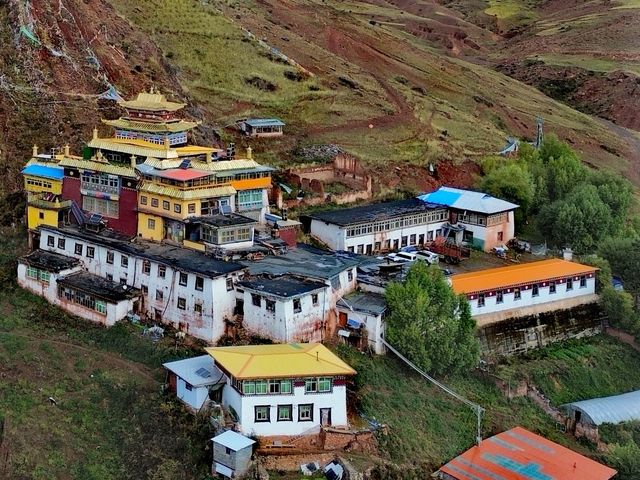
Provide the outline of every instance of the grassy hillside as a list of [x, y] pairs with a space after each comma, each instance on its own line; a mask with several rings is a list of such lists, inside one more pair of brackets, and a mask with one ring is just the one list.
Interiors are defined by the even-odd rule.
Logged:
[[[384, 181], [393, 173], [383, 166], [400, 162], [424, 165], [429, 161], [473, 159], [498, 150], [507, 135], [534, 136], [536, 115], [544, 115], [547, 129], [567, 138], [595, 164], [625, 171], [629, 166], [623, 158], [628, 147], [624, 139], [590, 117], [550, 99], [534, 89], [483, 66], [448, 56], [439, 41], [466, 49], [468, 44], [458, 38], [468, 34], [483, 45], [492, 42], [491, 33], [467, 23], [443, 7], [434, 7], [427, 13], [407, 12], [395, 6], [353, 1], [218, 1], [204, 3], [193, 0], [144, 0], [135, 3], [110, 0], [118, 12], [156, 41], [195, 103], [204, 107], [206, 119], [224, 128], [234, 119], [248, 114], [281, 116], [288, 124], [287, 135], [283, 140], [254, 143], [255, 151], [274, 163], [284, 163], [296, 143], [338, 143], [364, 159]], [[257, 39], [261, 39], [304, 66], [314, 75], [309, 78], [273, 56]], [[455, 24], [435, 41], [412, 34], [408, 31], [433, 31]], [[225, 138], [232, 138], [231, 130], [222, 131]], [[455, 33], [464, 26], [464, 35]]]

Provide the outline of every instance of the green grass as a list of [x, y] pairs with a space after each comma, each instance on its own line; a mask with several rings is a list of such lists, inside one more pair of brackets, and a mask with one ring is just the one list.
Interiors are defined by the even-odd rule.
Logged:
[[576, 67], [595, 72], [604, 72], [606, 73], [617, 70], [621, 70], [640, 75], [640, 63], [634, 62], [629, 62], [600, 58], [596, 58], [582, 55], [560, 54], [555, 55], [551, 54], [537, 55], [534, 57], [528, 57], [531, 59], [540, 60], [549, 65], [563, 66], [568, 67]]
[[504, 379], [513, 381], [526, 380], [537, 386], [556, 406], [564, 403], [604, 396], [614, 395], [634, 390], [640, 389], [640, 353], [606, 336], [598, 336], [587, 340], [573, 341], [548, 347], [525, 357], [514, 358], [507, 364], [499, 366], [496, 373]]
[[505, 19], [520, 15], [527, 11], [523, 3], [518, 0], [489, 0], [489, 7], [484, 10], [487, 15], [496, 16], [500, 19]]

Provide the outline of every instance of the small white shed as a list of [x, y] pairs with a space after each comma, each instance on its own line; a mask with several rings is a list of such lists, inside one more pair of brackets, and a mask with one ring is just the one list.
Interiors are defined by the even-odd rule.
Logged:
[[255, 441], [236, 432], [229, 430], [211, 439], [213, 442], [213, 457], [212, 474], [230, 478], [241, 476], [248, 470], [250, 463]]
[[216, 400], [216, 392], [220, 392], [227, 379], [214, 364], [213, 359], [208, 355], [200, 356], [162, 364], [167, 371], [167, 383], [169, 391], [176, 394], [177, 397], [193, 410], [199, 410], [210, 396], [210, 391], [212, 400]]

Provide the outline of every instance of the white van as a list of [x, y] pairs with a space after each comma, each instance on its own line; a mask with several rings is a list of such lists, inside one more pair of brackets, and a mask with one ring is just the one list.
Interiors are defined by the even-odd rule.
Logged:
[[433, 252], [431, 252], [427, 250], [422, 250], [424, 251], [420, 251], [415, 254], [415, 260], [422, 260], [426, 262], [427, 264], [431, 265], [438, 264], [439, 262], [439, 255]]
[[397, 253], [392, 253], [387, 256], [387, 258], [391, 259], [392, 261], [399, 262], [412, 262], [416, 260], [417, 252], [395, 252]]

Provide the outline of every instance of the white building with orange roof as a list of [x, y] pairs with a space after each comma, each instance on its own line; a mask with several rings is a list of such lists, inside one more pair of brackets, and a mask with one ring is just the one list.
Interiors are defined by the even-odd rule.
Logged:
[[226, 382], [222, 391], [222, 404], [236, 417], [242, 432], [247, 435], [268, 436], [293, 436], [319, 433], [321, 426], [347, 426], [346, 380], [357, 372], [320, 343], [283, 344], [206, 348], [207, 353], [213, 358], [215, 366], [226, 376]]
[[595, 293], [596, 279], [595, 274], [598, 268], [560, 259], [545, 260], [477, 271], [455, 275], [450, 278], [455, 293], [466, 295], [470, 303], [472, 313], [479, 327], [507, 319], [557, 310], [574, 308], [580, 305], [596, 302], [598, 297]]

